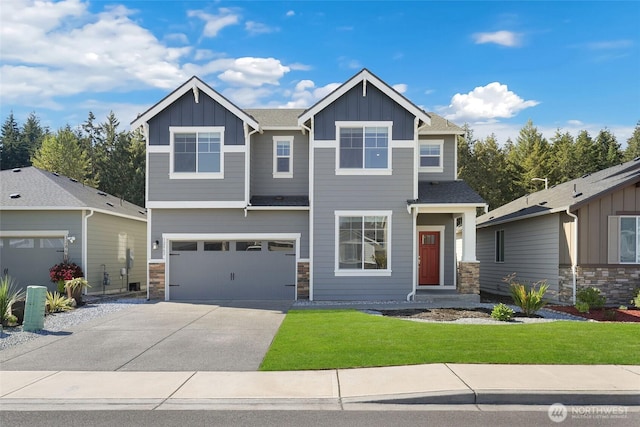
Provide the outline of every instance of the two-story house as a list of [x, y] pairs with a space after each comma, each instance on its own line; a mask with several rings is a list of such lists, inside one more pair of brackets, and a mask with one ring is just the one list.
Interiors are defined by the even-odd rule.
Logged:
[[[240, 109], [197, 77], [193, 77], [131, 123], [134, 128], [142, 128], [147, 142], [147, 180], [149, 297], [168, 300], [265, 299], [357, 300], [410, 300], [425, 292], [456, 292], [476, 296], [479, 292], [479, 265], [475, 257], [475, 211], [486, 203], [462, 181], [457, 180], [456, 140], [463, 130], [434, 113], [426, 113], [365, 68], [309, 109]], [[462, 252], [459, 263], [456, 258], [456, 225], [462, 225]]]

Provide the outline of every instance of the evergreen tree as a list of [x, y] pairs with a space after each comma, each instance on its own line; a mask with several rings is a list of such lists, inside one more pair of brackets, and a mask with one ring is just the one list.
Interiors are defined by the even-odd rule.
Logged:
[[86, 153], [82, 150], [77, 136], [68, 125], [61, 129], [55, 134], [50, 134], [45, 137], [40, 148], [37, 150], [32, 159], [33, 165], [41, 169], [61, 174], [77, 180], [87, 185], [95, 187], [97, 183], [93, 181], [89, 173], [90, 167], [90, 163]]
[[620, 164], [622, 160], [622, 154], [620, 150], [620, 145], [613, 134], [607, 129], [601, 130], [596, 138], [595, 143], [597, 154], [598, 170], [606, 169], [606, 168]]
[[0, 133], [0, 167], [2, 170], [30, 166], [28, 148], [24, 143], [18, 124], [14, 117], [12, 111], [3, 124]]
[[598, 151], [596, 146], [593, 140], [587, 131], [583, 130], [578, 135], [575, 141], [575, 166], [578, 176], [594, 172], [599, 170]]
[[634, 159], [640, 156], [640, 121], [638, 121], [636, 125], [633, 133], [631, 137], [627, 141], [627, 146], [624, 152], [623, 159], [625, 161], [629, 161]]
[[94, 180], [99, 181], [100, 179], [98, 168], [98, 163], [96, 153], [96, 147], [101, 137], [102, 132], [101, 127], [94, 124], [96, 117], [90, 110], [86, 123], [85, 121], [81, 126], [83, 132], [80, 140], [83, 151], [85, 151], [91, 163], [91, 175]]
[[518, 195], [518, 197], [531, 192], [537, 191], [538, 186], [532, 178], [547, 178], [551, 170], [550, 163], [550, 148], [548, 142], [536, 128], [530, 119], [520, 131], [516, 143], [510, 151], [508, 161], [514, 174], [515, 182], [515, 191]]
[[23, 143], [27, 147], [30, 159], [40, 147], [45, 136], [48, 132], [48, 129], [44, 128], [40, 125], [40, 119], [36, 116], [35, 112], [31, 112], [28, 117], [27, 120], [23, 126], [21, 134]]
[[551, 139], [551, 160], [550, 164], [551, 168], [549, 176], [549, 185], [565, 182], [580, 176], [580, 172], [576, 169], [576, 154], [575, 143], [572, 135], [568, 132], [563, 133], [558, 129], [555, 134]]

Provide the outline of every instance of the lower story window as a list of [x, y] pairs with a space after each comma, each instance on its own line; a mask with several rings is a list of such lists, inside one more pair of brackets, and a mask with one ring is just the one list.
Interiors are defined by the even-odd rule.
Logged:
[[372, 271], [389, 271], [389, 239], [390, 235], [389, 224], [390, 215], [337, 215], [337, 245], [336, 252], [337, 258], [336, 262], [337, 272], [355, 272], [367, 270]]
[[640, 263], [640, 240], [638, 237], [640, 234], [640, 217], [620, 217], [620, 234], [619, 263]]

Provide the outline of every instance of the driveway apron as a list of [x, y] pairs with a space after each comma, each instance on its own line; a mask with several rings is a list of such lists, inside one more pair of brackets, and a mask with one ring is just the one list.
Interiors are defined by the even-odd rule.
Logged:
[[46, 336], [0, 352], [0, 370], [40, 370], [111, 371], [256, 371], [291, 305], [291, 301], [212, 301], [208, 302], [163, 302], [143, 304], [70, 328], [68, 332]]

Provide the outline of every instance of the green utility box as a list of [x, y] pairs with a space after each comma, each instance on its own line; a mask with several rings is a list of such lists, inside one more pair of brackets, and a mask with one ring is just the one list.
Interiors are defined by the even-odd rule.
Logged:
[[47, 288], [43, 286], [28, 286], [26, 294], [25, 309], [23, 325], [23, 331], [34, 331], [44, 329], [44, 323], [46, 304], [46, 300]]

